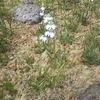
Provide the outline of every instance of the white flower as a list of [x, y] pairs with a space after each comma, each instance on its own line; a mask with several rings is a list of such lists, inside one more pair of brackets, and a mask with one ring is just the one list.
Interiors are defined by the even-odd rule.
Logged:
[[44, 3], [42, 3], [42, 7], [40, 8], [44, 13], [45, 10]]
[[55, 36], [56, 35], [52, 32], [50, 35], [50, 38], [54, 38]]
[[43, 34], [48, 37], [53, 38], [55, 37], [55, 33], [53, 32], [47, 31]]
[[40, 16], [44, 16], [44, 12], [40, 12]]
[[46, 14], [44, 17], [44, 23], [48, 23], [46, 22], [53, 20], [53, 18], [50, 14]]
[[42, 7], [39, 9], [41, 9], [40, 16], [44, 16], [45, 6], [44, 8], [44, 3], [42, 3]]
[[45, 29], [50, 31], [51, 30], [55, 30], [56, 29], [56, 25], [51, 21], [49, 22], [48, 23], [45, 27]]
[[48, 39], [47, 38], [45, 35], [41, 35], [39, 38], [39, 40], [40, 40], [44, 42]]

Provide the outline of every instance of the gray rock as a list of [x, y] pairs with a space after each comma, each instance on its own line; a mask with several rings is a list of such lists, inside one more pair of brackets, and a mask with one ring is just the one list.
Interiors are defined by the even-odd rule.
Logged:
[[11, 14], [12, 21], [14, 22], [18, 22], [25, 23], [30, 22], [32, 24], [36, 24], [42, 21], [43, 17], [41, 16], [40, 15], [41, 10], [39, 6], [33, 3], [32, 0], [23, 0], [17, 7], [12, 10], [10, 14]]
[[84, 92], [85, 93], [80, 94], [75, 100], [100, 100], [100, 83], [98, 84], [94, 84], [90, 86], [89, 85], [89, 89], [88, 87]]

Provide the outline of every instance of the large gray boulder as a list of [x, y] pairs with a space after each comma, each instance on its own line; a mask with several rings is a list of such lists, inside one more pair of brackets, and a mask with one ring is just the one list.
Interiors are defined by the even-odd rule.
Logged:
[[88, 87], [84, 92], [85, 93], [81, 93], [75, 100], [100, 100], [100, 83], [98, 84], [94, 84], [90, 86], [89, 85], [89, 89]]
[[41, 16], [40, 15], [41, 10], [39, 6], [38, 5], [33, 3], [32, 0], [23, 0], [19, 5], [12, 10], [10, 14], [11, 14], [12, 21], [14, 22], [18, 22], [25, 23], [30, 22], [32, 24], [36, 24], [42, 21], [43, 17]]

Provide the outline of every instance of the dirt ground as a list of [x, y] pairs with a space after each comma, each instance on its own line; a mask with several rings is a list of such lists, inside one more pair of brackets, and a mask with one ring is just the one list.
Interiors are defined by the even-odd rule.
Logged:
[[[6, 53], [8, 54], [10, 59], [7, 64], [7, 65], [3, 67], [0, 71], [0, 80], [3, 80], [4, 73], [6, 72], [8, 80], [14, 84], [14, 89], [18, 92], [16, 92], [13, 94], [11, 94], [7, 91], [6, 90], [4, 94], [5, 96], [4, 100], [49, 100], [73, 100], [77, 97], [76, 96], [83, 92], [87, 88], [91, 85], [100, 82], [100, 66], [88, 65], [84, 63], [84, 59], [82, 57], [83, 44], [85, 33], [86, 35], [89, 30], [89, 25], [85, 26], [81, 25], [79, 25], [79, 30], [75, 36], [75, 41], [71, 44], [67, 44], [63, 46], [62, 44], [59, 44], [58, 37], [57, 38], [58, 34], [57, 33], [62, 31], [62, 18], [64, 12], [60, 13], [62, 12], [57, 9], [55, 18], [57, 22], [56, 21], [57, 26], [56, 33], [57, 34], [55, 38], [57, 44], [59, 45], [66, 50], [66, 56], [68, 60], [68, 64], [61, 70], [61, 72], [63, 75], [59, 81], [53, 89], [49, 89], [49, 88], [44, 92], [40, 92], [40, 94], [38, 94], [33, 90], [31, 89], [27, 91], [27, 84], [26, 80], [30, 78], [31, 75], [33, 78], [37, 75], [37, 70], [39, 69], [35, 69], [36, 71], [32, 71], [34, 70], [30, 68], [28, 69], [26, 68], [27, 64], [25, 62], [24, 58], [26, 57], [30, 58], [33, 63], [33, 67], [36, 67], [37, 63], [44, 67], [47, 66], [48, 66], [48, 62], [47, 55], [45, 51], [41, 54], [36, 54], [34, 50], [34, 44], [36, 43], [37, 39], [37, 35], [32, 35], [32, 33], [36, 34], [37, 29], [38, 31], [39, 24], [35, 25], [21, 24], [12, 23], [12, 29], [14, 33], [12, 38], [9, 52]], [[97, 20], [92, 19], [92, 20], [95, 24], [95, 21]], [[100, 25], [100, 23], [96, 23], [98, 25]]]

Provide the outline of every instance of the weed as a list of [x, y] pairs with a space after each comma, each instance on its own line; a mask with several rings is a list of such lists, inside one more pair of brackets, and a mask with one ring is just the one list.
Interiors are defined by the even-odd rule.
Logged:
[[27, 64], [26, 68], [27, 72], [30, 68], [32, 68], [35, 61], [34, 62], [34, 57], [27, 57], [25, 56], [23, 57], [26, 64]]
[[61, 32], [60, 39], [59, 37], [61, 44], [63, 44], [67, 43], [72, 44], [74, 40], [74, 36], [72, 35], [71, 34], [71, 33], [67, 31], [67, 28], [62, 34]]
[[[8, 62], [9, 58], [7, 54], [0, 54], [0, 66], [5, 66], [6, 66], [7, 62]], [[2, 67], [0, 67], [0, 68], [1, 68]]]
[[59, 9], [63, 10], [67, 10], [70, 9], [70, 8], [72, 4], [67, 2], [67, 0], [57, 0], [58, 5]]
[[66, 63], [66, 59], [65, 52], [60, 50], [59, 48], [59, 50], [54, 53], [55, 54], [49, 54], [51, 53], [47, 52], [49, 58], [49, 62], [52, 69], [58, 70], [63, 68], [64, 67]]
[[71, 17], [67, 17], [63, 22], [62, 25], [63, 23], [63, 27], [69, 31], [74, 32], [77, 30], [79, 22], [78, 16], [74, 15], [76, 16]]
[[85, 26], [89, 24], [91, 21], [91, 17], [92, 19], [95, 14], [95, 16], [98, 20], [100, 13], [98, 10], [99, 6], [100, 6], [97, 2], [96, 0], [94, 4], [94, 0], [93, 2], [87, 1], [86, 2], [84, 1], [85, 2], [80, 5], [77, 6], [79, 7], [74, 8], [73, 12], [73, 16], [78, 16], [79, 23], [80, 21], [81, 23], [81, 24]]
[[55, 0], [47, 0], [44, 2], [48, 5], [45, 5], [50, 7], [50, 9], [53, 8], [53, 3], [54, 5]]
[[40, 54], [44, 52], [45, 50], [44, 45], [43, 47], [43, 42], [42, 44], [39, 40], [36, 44], [35, 42], [34, 49], [35, 53]]
[[43, 24], [40, 24], [39, 29], [38, 27], [37, 34], [39, 38], [39, 35], [44, 34], [45, 30], [45, 28]]
[[100, 35], [99, 31], [100, 33], [100, 28], [98, 27], [91, 27], [91, 32], [85, 36], [84, 47], [83, 54], [82, 55], [86, 62], [90, 64], [100, 65], [100, 36], [98, 35]]
[[16, 92], [15, 88], [14, 90], [14, 86], [8, 79], [6, 73], [4, 73], [4, 80], [0, 80], [0, 88], [1, 86], [0, 99], [2, 100], [4, 97], [4, 92], [7, 91], [8, 91], [12, 94]]
[[13, 32], [11, 26], [11, 21], [8, 16], [8, 10], [4, 5], [4, 0], [0, 1], [0, 6], [1, 4], [0, 9], [0, 65], [1, 67], [6, 65], [9, 59], [8, 54], [7, 56], [7, 52], [10, 48], [10, 41], [12, 37]]
[[31, 81], [32, 82], [28, 82], [29, 86], [30, 87], [34, 89], [35, 91], [39, 93], [40, 91], [44, 91], [48, 88], [51, 88], [55, 86], [55, 81], [56, 83], [59, 77], [57, 73], [50, 74], [49, 72], [49, 68], [43, 68], [39, 66], [38, 67], [38, 74], [36, 78], [32, 78]]

